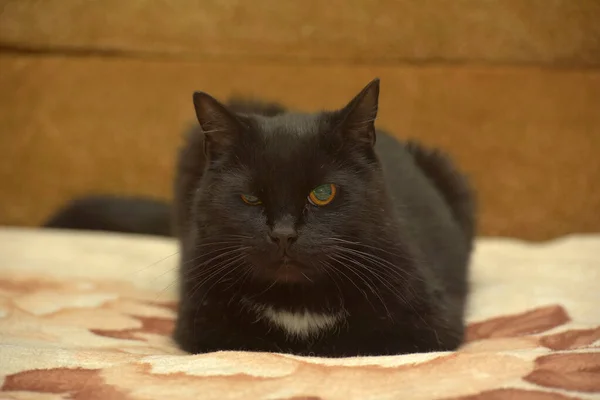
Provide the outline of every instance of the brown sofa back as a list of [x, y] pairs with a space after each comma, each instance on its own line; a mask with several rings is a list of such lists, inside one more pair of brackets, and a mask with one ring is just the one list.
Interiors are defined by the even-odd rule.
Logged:
[[70, 198], [93, 192], [170, 197], [172, 168], [181, 133], [194, 119], [190, 93], [202, 89], [222, 98], [238, 92], [283, 102], [291, 107], [308, 110], [341, 106], [375, 75], [382, 78], [380, 125], [401, 137], [413, 137], [448, 150], [472, 177], [481, 198], [480, 233], [541, 240], [572, 232], [600, 231], [600, 54], [600, 4], [596, 1], [494, 1], [416, 2], [410, 1], [340, 2], [241, 2], [237, 4], [217, 1], [195, 2], [46, 0], [6, 1], [0, 17], [0, 149], [0, 224], [35, 225]]

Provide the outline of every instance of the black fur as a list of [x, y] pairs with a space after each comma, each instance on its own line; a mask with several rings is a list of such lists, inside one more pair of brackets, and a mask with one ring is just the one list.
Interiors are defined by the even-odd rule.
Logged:
[[[475, 199], [466, 179], [443, 153], [412, 142], [402, 142], [374, 128], [380, 82], [374, 81], [345, 107], [336, 111], [308, 114], [289, 112], [278, 104], [233, 100], [226, 107], [204, 93], [196, 93], [194, 100], [200, 125], [189, 132], [180, 151], [175, 182], [174, 231], [181, 245], [179, 311], [174, 338], [185, 351], [197, 353], [221, 350], [273, 351], [332, 357], [454, 350], [462, 343], [464, 330], [463, 315], [468, 290], [467, 271], [475, 230]], [[334, 313], [343, 316], [336, 325], [306, 337], [292, 336], [260, 315], [263, 307], [292, 312]], [[127, 224], [130, 231], [144, 230], [144, 216], [133, 209], [127, 199], [112, 198], [113, 205], [122, 209], [107, 217], [108, 225], [94, 220], [76, 223], [124, 230], [118, 220], [138, 220], [136, 229]], [[323, 183], [335, 183], [339, 190], [331, 205], [315, 207], [306, 200], [310, 190]], [[290, 232], [298, 236], [284, 252], [271, 237], [273, 230]], [[163, 207], [153, 225], [164, 233], [169, 221]], [[263, 203], [253, 207], [242, 202], [242, 193], [259, 196]], [[81, 209], [65, 214], [85, 216]]]
[[[467, 268], [474, 232], [474, 201], [465, 179], [440, 152], [429, 150], [413, 142], [404, 144], [379, 131], [374, 151], [375, 132], [373, 125], [377, 107], [378, 81], [374, 82], [341, 111], [305, 114], [280, 111], [266, 118], [254, 105], [250, 114], [223, 106], [206, 94], [196, 94], [195, 104], [201, 126], [190, 133], [180, 155], [175, 192], [176, 226], [181, 245], [181, 298], [175, 338], [183, 349], [193, 353], [221, 350], [277, 351], [325, 356], [379, 355], [456, 349], [463, 340], [463, 314], [467, 290]], [[260, 317], [260, 306], [293, 312], [340, 313], [345, 316], [339, 324], [307, 338], [294, 337]], [[340, 189], [334, 201], [325, 207], [314, 207], [307, 202], [308, 193], [322, 183], [335, 183]], [[285, 256], [269, 238], [270, 231], [284, 227], [298, 235]], [[260, 197], [264, 204], [250, 207], [239, 196], [246, 193]], [[296, 273], [293, 279], [284, 272], [287, 267]]]
[[143, 234], [166, 236], [172, 236], [172, 231], [170, 223], [171, 208], [169, 204], [162, 201], [146, 198], [106, 196], [91, 196], [79, 199], [68, 204], [51, 217], [44, 223], [44, 227], [59, 229], [77, 229], [120, 232], [124, 233]]

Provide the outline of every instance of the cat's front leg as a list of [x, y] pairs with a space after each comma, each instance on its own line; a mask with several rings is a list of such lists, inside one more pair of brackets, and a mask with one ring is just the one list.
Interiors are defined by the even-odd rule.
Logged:
[[194, 331], [188, 331], [181, 329], [176, 329], [172, 337], [182, 350], [192, 354], [199, 354], [220, 351], [245, 351], [268, 352], [277, 352], [279, 349], [271, 343], [260, 338], [251, 336], [240, 337], [236, 332], [229, 330], [222, 330], [211, 327], [210, 329], [204, 329], [200, 328]]

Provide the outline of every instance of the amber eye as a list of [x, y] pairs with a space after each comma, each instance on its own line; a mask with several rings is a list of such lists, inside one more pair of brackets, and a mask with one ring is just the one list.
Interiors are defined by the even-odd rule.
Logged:
[[253, 206], [262, 204], [261, 200], [258, 197], [251, 195], [242, 194], [241, 197], [244, 202], [249, 205], [253, 205]]
[[317, 187], [310, 192], [308, 199], [310, 203], [316, 206], [324, 206], [332, 202], [335, 197], [337, 190], [336, 186], [333, 184], [324, 184]]

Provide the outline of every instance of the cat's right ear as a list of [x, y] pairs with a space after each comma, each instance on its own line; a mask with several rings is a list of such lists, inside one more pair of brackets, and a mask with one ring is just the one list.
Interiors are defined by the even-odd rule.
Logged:
[[205, 152], [213, 157], [217, 157], [223, 154], [231, 147], [242, 130], [242, 125], [235, 115], [213, 97], [203, 92], [194, 92], [193, 99], [196, 115], [201, 128], [205, 136]]
[[376, 134], [374, 122], [377, 116], [380, 81], [376, 78], [363, 88], [359, 94], [355, 96], [345, 108], [341, 110], [343, 117], [341, 124], [338, 126], [339, 131], [343, 133], [343, 141], [364, 148], [372, 148], [375, 143], [376, 138]]

